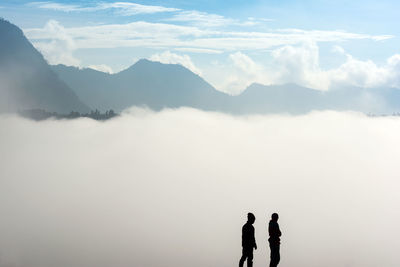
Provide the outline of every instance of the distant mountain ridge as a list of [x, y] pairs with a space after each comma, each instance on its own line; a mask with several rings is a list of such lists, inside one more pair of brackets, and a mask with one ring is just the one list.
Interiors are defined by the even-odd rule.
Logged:
[[26, 38], [23, 33], [18, 27], [3, 19], [0, 19], [0, 35], [1, 39], [0, 44], [0, 112], [11, 112], [24, 109], [41, 108], [54, 112], [61, 112], [66, 113], [73, 110], [83, 112], [87, 112], [91, 109], [81, 102], [73, 90], [53, 72], [43, 57], [32, 45]]
[[51, 112], [66, 113], [73, 111], [84, 113], [89, 112], [89, 107], [103, 111], [112, 109], [118, 112], [131, 106], [146, 106], [157, 111], [163, 108], [176, 108], [186, 106], [206, 110], [220, 111], [233, 114], [276, 113], [284, 113], [299, 114], [315, 110], [331, 109], [336, 110], [352, 110], [378, 114], [400, 112], [400, 90], [392, 88], [380, 88], [368, 89], [353, 87], [322, 91], [304, 87], [295, 84], [271, 85], [252, 84], [239, 95], [233, 96], [220, 92], [202, 78], [181, 65], [175, 64], [164, 64], [143, 59], [137, 62], [127, 69], [115, 74], [109, 74], [90, 69], [82, 69], [61, 65], [49, 66], [42, 56], [25, 37], [18, 27], [0, 18], [0, 36], [3, 40], [0, 44], [0, 112], [15, 111], [23, 109], [43, 109]]
[[218, 91], [199, 76], [182, 66], [173, 64], [164, 64], [142, 59], [127, 69], [115, 74], [110, 74], [90, 69], [81, 69], [62, 65], [52, 66], [53, 70], [85, 101], [91, 106], [103, 110], [111, 108], [119, 111], [131, 106], [145, 106], [157, 110], [167, 107], [171, 108], [186, 106], [207, 110], [221, 111], [234, 114], [279, 113], [301, 114], [314, 110], [330, 109], [335, 110], [352, 110], [370, 113], [398, 112], [400, 108], [400, 90], [391, 88], [367, 89], [354, 87], [322, 91], [304, 87], [295, 84], [273, 85], [268, 86], [255, 83], [246, 88], [240, 95], [232, 96]]

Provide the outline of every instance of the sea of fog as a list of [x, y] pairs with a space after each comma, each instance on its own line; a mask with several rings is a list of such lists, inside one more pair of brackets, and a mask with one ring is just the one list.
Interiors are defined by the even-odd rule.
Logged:
[[164, 267], [189, 266], [193, 267], [236, 266], [241, 255], [241, 227], [245, 223], [247, 211], [256, 215], [256, 238], [259, 248], [255, 253], [254, 267], [267, 266], [269, 255], [267, 244], [267, 223], [272, 212], [279, 212], [279, 223], [282, 231], [281, 266], [306, 267], [400, 267], [400, 181], [400, 117], [368, 117], [360, 113], [326, 111], [297, 116], [284, 115], [246, 116], [239, 117], [190, 109], [167, 110], [154, 112], [143, 109], [130, 109], [117, 118], [102, 123], [89, 119], [32, 121], [9, 115], [0, 115], [0, 267]]

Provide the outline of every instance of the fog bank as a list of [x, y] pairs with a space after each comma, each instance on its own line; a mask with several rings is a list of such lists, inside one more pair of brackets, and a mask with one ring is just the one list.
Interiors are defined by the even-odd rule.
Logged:
[[358, 113], [332, 112], [316, 112], [300, 116], [274, 115], [239, 117], [190, 109], [167, 110], [156, 112], [140, 109], [131, 109], [118, 118], [103, 122], [86, 119], [36, 122], [8, 115], [0, 115], [0, 267], [109, 267], [236, 266], [241, 255], [241, 228], [249, 211], [255, 214], [256, 238], [259, 248], [255, 253], [254, 267], [266, 266], [269, 259], [267, 247], [267, 223], [272, 212], [279, 212], [282, 233], [281, 266], [316, 267], [358, 266], [363, 267], [375, 266], [396, 267], [400, 265], [400, 223], [399, 196], [400, 118], [394, 117], [371, 118]]

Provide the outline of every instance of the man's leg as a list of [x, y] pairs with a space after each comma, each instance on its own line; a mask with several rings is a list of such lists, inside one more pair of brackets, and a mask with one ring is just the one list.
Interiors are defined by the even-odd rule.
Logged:
[[280, 245], [279, 243], [276, 247], [276, 267], [279, 263], [280, 261]]
[[250, 249], [247, 254], [247, 267], [252, 267], [253, 265], [253, 249]]
[[278, 244], [271, 244], [270, 242], [270, 248], [271, 252], [270, 257], [270, 267], [277, 267], [280, 261], [280, 245]]
[[239, 262], [239, 267], [243, 267], [244, 261], [245, 261], [247, 257], [245, 249], [243, 249], [242, 254], [242, 256]]

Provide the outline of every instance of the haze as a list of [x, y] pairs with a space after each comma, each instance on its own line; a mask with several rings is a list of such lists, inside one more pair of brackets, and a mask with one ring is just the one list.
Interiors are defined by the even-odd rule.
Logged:
[[156, 112], [136, 108], [127, 111], [117, 118], [102, 123], [88, 119], [35, 122], [9, 115], [0, 115], [0, 267], [56, 267], [201, 266], [236, 266], [241, 254], [241, 226], [246, 222], [246, 213], [250, 211], [256, 215], [256, 238], [259, 248], [255, 253], [255, 266], [266, 266], [268, 262], [267, 239], [267, 223], [272, 212], [279, 212], [282, 232], [281, 265], [302, 267], [373, 266], [397, 267], [400, 261], [398, 250], [400, 246], [400, 219], [398, 185], [398, 160], [400, 156], [400, 119], [396, 117], [370, 117], [357, 113], [325, 111], [298, 116], [281, 115], [235, 116], [183, 108]]

